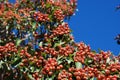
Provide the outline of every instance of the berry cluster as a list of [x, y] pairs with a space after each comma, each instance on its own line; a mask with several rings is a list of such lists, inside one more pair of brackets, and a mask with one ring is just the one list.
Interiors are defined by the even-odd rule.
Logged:
[[58, 27], [51, 32], [53, 32], [51, 36], [50, 37], [50, 38], [54, 38], [52, 37], [62, 35], [70, 33], [70, 29], [67, 23], [64, 24], [62, 25], [63, 24], [59, 25], [58, 26]]
[[59, 70], [64, 67], [62, 65], [58, 65], [56, 58], [48, 58], [48, 59], [45, 63], [45, 65], [43, 69], [42, 68], [42, 73], [46, 75], [47, 74], [48, 75], [52, 75], [55, 70]]
[[80, 62], [84, 64], [84, 62], [86, 58], [90, 58], [94, 60], [95, 63], [101, 63], [99, 64], [104, 63], [105, 64], [107, 60], [111, 55], [111, 52], [108, 51], [108, 52], [101, 51], [99, 54], [95, 54], [91, 51], [90, 47], [81, 42], [82, 43], [78, 44], [77, 45], [78, 52], [77, 50], [76, 54], [74, 58], [74, 61], [76, 61]]
[[29, 8], [23, 8], [18, 10], [20, 16], [21, 14], [21, 18], [22, 17], [26, 18], [24, 17], [30, 17], [30, 13], [29, 13], [31, 9]]
[[[120, 64], [118, 63], [113, 63], [109, 65], [106, 65], [106, 63], [99, 63], [99, 65], [96, 64], [95, 66], [91, 67], [87, 66], [89, 67], [85, 66], [82, 68], [78, 69], [71, 67], [73, 68], [69, 68], [70, 73], [71, 72], [73, 72], [74, 76], [76, 76], [76, 80], [82, 80], [80, 79], [85, 80], [86, 80], [90, 78], [95, 77], [99, 80], [118, 80], [118, 78], [117, 74], [119, 74], [120, 74], [119, 71], [120, 73], [120, 69], [118, 68], [120, 68]], [[114, 76], [113, 74], [114, 72]]]
[[69, 71], [74, 73], [73, 74], [76, 78], [76, 80], [86, 80], [93, 77], [97, 77], [99, 74], [100, 72], [96, 69], [98, 68], [94, 68], [86, 67], [78, 69], [73, 67], [69, 68]]
[[48, 16], [48, 14], [44, 14], [40, 12], [35, 12], [34, 15], [33, 15], [35, 20], [41, 22], [48, 22], [50, 20]]
[[10, 42], [8, 43], [4, 46], [0, 46], [0, 59], [1, 59], [8, 56], [8, 57], [12, 55], [11, 53], [14, 52], [16, 53], [17, 52], [17, 48], [15, 47], [14, 43]]
[[47, 54], [51, 54], [53, 56], [57, 56], [58, 54], [57, 50], [56, 52], [54, 48], [46, 47], [40, 47], [40, 48], [42, 52], [46, 52]]
[[88, 79], [88, 75], [87, 75], [85, 70], [83, 69], [75, 69], [75, 70], [73, 74], [76, 78], [76, 80], [87, 80]]
[[14, 43], [10, 42], [8, 43], [4, 46], [0, 46], [3, 47], [3, 52], [17, 52], [16, 45], [15, 47]]
[[62, 70], [58, 75], [58, 80], [74, 80], [72, 78], [72, 74], [66, 71], [67, 70]]
[[65, 16], [64, 14], [63, 16], [63, 11], [59, 9], [57, 10], [55, 10], [54, 15], [55, 18], [59, 21], [63, 20]]
[[0, 16], [4, 15], [2, 14], [4, 11], [5, 7], [3, 3], [1, 3], [0, 6]]
[[36, 80], [40, 80], [42, 78], [42, 74], [41, 76], [38, 72], [34, 72], [32, 75], [32, 77]]
[[84, 51], [87, 52], [85, 53], [90, 52], [91, 48], [90, 50], [90, 46], [88, 46], [82, 42], [76, 44], [78, 51]]
[[118, 77], [119, 76], [114, 75], [110, 75], [106, 76], [102, 74], [101, 74], [96, 78], [99, 80], [119, 80]]
[[[66, 1], [64, 0], [47, 0], [46, 2], [53, 6], [58, 6], [60, 9], [63, 4], [67, 5], [66, 4]], [[62, 2], [62, 3], [61, 4], [61, 2]]]
[[120, 64], [118, 63], [113, 63], [115, 64], [110, 64], [110, 66], [101, 67], [103, 66], [100, 67], [103, 69], [105, 69], [105, 73], [106, 75], [110, 75], [112, 71], [112, 73], [120, 72]]
[[[118, 63], [114, 63], [107, 65], [105, 64], [107, 63], [100, 63], [102, 64], [98, 63], [100, 64], [93, 67], [96, 68], [100, 71], [96, 71], [100, 73], [96, 75], [97, 79], [99, 80], [103, 79], [101, 80], [118, 80], [118, 75], [117, 74], [120, 74], [119, 71], [120, 73], [120, 69], [118, 68], [120, 68], [120, 64]], [[93, 73], [96, 74], [96, 73], [97, 72]], [[109, 61], [112, 62], [114, 61]], [[102, 71], [101, 72], [101, 70], [102, 70]], [[114, 74], [114, 75], [113, 76], [113, 74]]]
[[68, 56], [68, 55], [73, 53], [74, 52], [74, 48], [71, 46], [69, 45], [64, 46], [66, 47], [58, 46], [58, 48], [57, 52], [54, 48], [50, 48], [50, 46], [48, 47], [40, 47], [40, 48], [42, 52], [46, 52], [47, 54], [51, 54], [52, 56], [56, 56], [61, 55]]
[[77, 4], [75, 3], [78, 1], [74, 0], [67, 1], [65, 0], [57, 0], [55, 1], [51, 0], [47, 0], [47, 4], [48, 3], [53, 6], [58, 7], [60, 8], [58, 9], [62, 11], [63, 14], [64, 12], [64, 17], [67, 16], [72, 15], [73, 14]]
[[45, 61], [43, 57], [41, 56], [34, 56], [30, 58], [29, 61], [36, 65], [38, 67], [42, 66]]
[[85, 72], [86, 74], [87, 72], [88, 78], [96, 77], [100, 74], [100, 70], [99, 72], [97, 68], [90, 67], [86, 67], [84, 68]]
[[77, 61], [84, 63], [84, 59], [86, 58], [86, 55], [87, 57], [90, 53], [91, 55], [90, 51], [90, 47], [86, 45], [82, 42], [78, 44], [76, 44], [78, 48], [77, 47], [78, 50], [75, 55], [74, 59], [75, 63]]
[[15, 13], [11, 10], [6, 11], [4, 13], [4, 15], [3, 19], [4, 17], [7, 21], [13, 18], [14, 16], [17, 20], [17, 21], [21, 20], [21, 19], [20, 15]]
[[74, 50], [74, 48], [72, 46], [68, 45], [64, 47], [59, 47], [59, 54], [61, 55], [68, 56], [69, 54], [73, 54]]
[[53, 5], [55, 1], [53, 0], [47, 0], [46, 2], [52, 5], [52, 3]]
[[22, 50], [20, 51], [20, 55], [23, 59], [23, 57], [26, 58], [30, 58], [31, 56], [26, 50]]
[[98, 54], [96, 54], [93, 56], [93, 60], [98, 63], [104, 63], [105, 64], [107, 60], [111, 55], [111, 53], [109, 51], [107, 52], [102, 51]]
[[55, 58], [48, 58], [48, 59], [45, 63], [45, 65], [42, 71], [43, 75], [44, 74], [52, 75], [53, 73], [53, 72], [58, 64]]
[[25, 50], [21, 50], [20, 53], [20, 55], [22, 59], [22, 61], [20, 65], [22, 66], [26, 66], [30, 64], [30, 63], [34, 64], [38, 67], [42, 66], [43, 61], [44, 63], [44, 58], [41, 56], [42, 55], [37, 52], [34, 53], [34, 55], [32, 55]]

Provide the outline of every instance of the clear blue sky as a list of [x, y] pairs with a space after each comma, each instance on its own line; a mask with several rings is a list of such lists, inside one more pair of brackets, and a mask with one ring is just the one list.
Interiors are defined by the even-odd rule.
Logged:
[[[111, 50], [109, 51], [113, 52], [116, 56], [120, 51], [120, 45], [118, 45], [114, 39], [116, 35], [120, 33], [120, 11], [115, 12], [115, 8], [120, 2], [120, 0], [78, 0], [78, 4], [77, 9], [80, 11], [76, 12], [76, 15], [71, 17], [71, 21], [70, 19], [69, 24], [73, 32], [72, 33], [74, 36], [76, 42], [80, 42], [81, 41], [85, 42], [85, 43], [90, 45], [93, 50], [97, 50], [98, 52], [98, 49], [101, 49], [105, 51]], [[15, 1], [13, 0], [9, 0], [10, 2]]]
[[120, 0], [78, 0], [78, 7], [77, 7], [79, 10], [80, 11], [76, 12], [76, 15], [70, 18], [72, 19], [69, 21], [70, 26], [73, 31], [73, 34], [75, 38], [75, 41], [78, 42], [82, 41], [90, 45], [93, 50], [97, 50], [98, 52], [98, 48], [99, 48], [105, 51], [109, 50], [115, 54], [116, 56], [119, 52], [120, 54], [120, 45], [118, 45], [114, 39], [116, 35], [120, 33], [120, 11], [115, 12], [115, 8], [119, 3], [120, 5]]

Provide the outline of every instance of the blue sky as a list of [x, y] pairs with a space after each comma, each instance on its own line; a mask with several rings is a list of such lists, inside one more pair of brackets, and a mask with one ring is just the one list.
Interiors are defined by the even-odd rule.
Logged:
[[[120, 3], [120, 0], [78, 0], [78, 4], [77, 9], [80, 11], [76, 12], [76, 15], [72, 16], [69, 22], [70, 28], [71, 28], [73, 32], [72, 33], [74, 37], [76, 42], [80, 42], [83, 41], [85, 43], [90, 45], [92, 50], [94, 50], [98, 51], [98, 49], [101, 49], [105, 51], [111, 50], [109, 51], [113, 52], [116, 56], [120, 51], [120, 45], [118, 45], [114, 39], [116, 35], [120, 33], [120, 11], [115, 11], [115, 7]], [[15, 1], [13, 0], [9, 0], [10, 2]]]
[[113, 52], [116, 56], [119, 52], [120, 54], [120, 45], [118, 45], [114, 39], [116, 35], [120, 33], [120, 11], [115, 11], [115, 7], [120, 3], [120, 0], [78, 0], [78, 7], [77, 7], [79, 11], [75, 13], [77, 14], [76, 15], [71, 17], [71, 21], [70, 19], [69, 24], [73, 32], [74, 37], [76, 42], [78, 42], [82, 41], [91, 46], [91, 49], [98, 51], [98, 49], [101, 49], [105, 51], [111, 50], [109, 51]]

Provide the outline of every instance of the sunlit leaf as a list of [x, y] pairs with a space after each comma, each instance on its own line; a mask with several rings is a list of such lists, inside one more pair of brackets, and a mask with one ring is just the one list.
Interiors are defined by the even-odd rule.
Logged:
[[78, 69], [82, 68], [82, 63], [80, 62], [75, 62], [76, 68]]
[[16, 46], [20, 46], [20, 43], [23, 41], [21, 39], [17, 39], [16, 42]]

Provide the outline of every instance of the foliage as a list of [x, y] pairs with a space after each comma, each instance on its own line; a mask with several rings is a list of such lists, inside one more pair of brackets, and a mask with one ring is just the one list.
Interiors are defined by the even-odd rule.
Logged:
[[120, 45], [120, 34], [118, 34], [115, 38], [115, 40], [118, 42], [116, 43]]
[[1, 0], [0, 3], [0, 79], [3, 80], [118, 80], [120, 77], [120, 58], [119, 56], [115, 56], [110, 52], [105, 52], [101, 50], [98, 54], [97, 52], [91, 50], [90, 46], [83, 43], [84, 42], [76, 43], [75, 43], [68, 24], [65, 20], [66, 19], [68, 20], [73, 15], [77, 5], [77, 1], [75, 0], [16, 0], [15, 4], [11, 3], [10, 3], [6, 0]]

